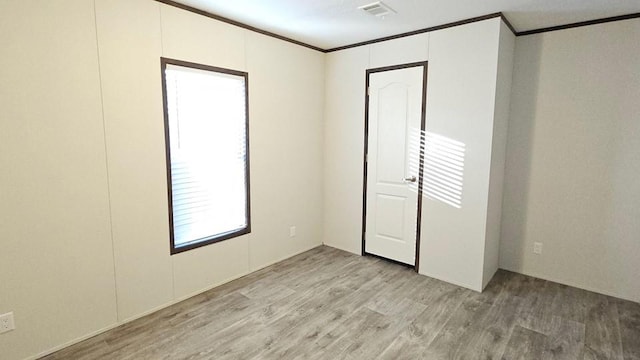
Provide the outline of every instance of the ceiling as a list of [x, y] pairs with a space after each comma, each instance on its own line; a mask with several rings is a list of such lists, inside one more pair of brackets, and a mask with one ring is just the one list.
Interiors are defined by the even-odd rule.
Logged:
[[374, 0], [179, 0], [177, 2], [321, 48], [328, 49], [425, 28], [498, 12], [502, 12], [518, 32], [584, 21], [640, 12], [640, 0], [382, 0], [398, 13], [379, 18], [368, 14], [357, 8], [375, 1]]

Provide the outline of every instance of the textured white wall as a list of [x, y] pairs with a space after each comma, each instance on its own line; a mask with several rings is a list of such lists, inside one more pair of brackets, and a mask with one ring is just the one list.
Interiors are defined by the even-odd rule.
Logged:
[[506, 157], [507, 133], [510, 110], [510, 98], [512, 87], [513, 64], [515, 41], [515, 36], [503, 22], [500, 27], [500, 41], [499, 45], [497, 83], [493, 132], [489, 192], [485, 249], [485, 255], [483, 267], [483, 288], [488, 284], [499, 267], [499, 251], [503, 199], [504, 173]]
[[369, 46], [364, 46], [327, 54], [326, 59], [324, 142], [325, 153], [324, 158], [324, 244], [361, 255], [363, 183], [364, 125], [365, 71], [369, 66]]
[[[503, 268], [640, 302], [640, 243], [639, 239], [640, 229], [640, 131], [640, 20], [636, 19], [521, 37], [517, 38], [511, 113], [509, 128], [500, 263]], [[533, 242], [544, 242], [542, 255], [533, 255]]]
[[[10, 56], [0, 56], [0, 103], [4, 112], [0, 125], [1, 200], [0, 205], [0, 313], [14, 311], [17, 329], [0, 336], [2, 359], [22, 359], [50, 351], [321, 244], [323, 209], [323, 156], [324, 54], [257, 34], [149, 0], [95, 0], [77, 0], [46, 2], [14, 0], [2, 2], [0, 13], [0, 43]], [[252, 234], [175, 255], [169, 256], [168, 223], [160, 62], [162, 56], [249, 72]], [[291, 225], [297, 226], [297, 237], [288, 237]]]
[[163, 161], [164, 135], [163, 125], [156, 120], [163, 117], [161, 96], [156, 92], [160, 85], [157, 54], [162, 51], [162, 42], [158, 6], [150, 1], [133, 1], [125, 4], [119, 1], [98, 0], [96, 4], [97, 33], [104, 115], [104, 121], [109, 177], [110, 200], [118, 306], [118, 320], [122, 321], [165, 304], [173, 298], [171, 258], [165, 248], [158, 246], [168, 235], [167, 210], [166, 187], [166, 181], [159, 180], [166, 174]]
[[20, 359], [108, 326], [116, 321], [115, 289], [105, 149], [96, 45], [93, 1], [68, 1], [47, 2], [3, 1], [0, 7], [0, 92], [0, 168], [0, 313], [14, 312], [17, 330], [0, 335], [0, 347], [3, 359]]
[[461, 207], [457, 208], [430, 197], [425, 197], [423, 202], [421, 234], [420, 273], [479, 291], [482, 289], [483, 266], [484, 262], [493, 131], [501, 19], [497, 18], [432, 32], [429, 41], [429, 73], [427, 93], [427, 131], [465, 144], [462, 199]]

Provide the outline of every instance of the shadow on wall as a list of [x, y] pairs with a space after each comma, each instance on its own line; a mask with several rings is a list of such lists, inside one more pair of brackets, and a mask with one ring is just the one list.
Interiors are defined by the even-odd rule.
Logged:
[[[521, 270], [525, 253], [527, 249], [524, 240], [526, 232], [527, 206], [529, 200], [531, 165], [533, 147], [534, 125], [538, 98], [542, 40], [537, 39], [533, 41], [527, 37], [521, 37], [516, 41], [513, 78], [512, 82], [511, 109], [508, 127], [505, 173], [500, 252], [500, 266], [516, 271]], [[518, 109], [517, 114], [513, 109]]]

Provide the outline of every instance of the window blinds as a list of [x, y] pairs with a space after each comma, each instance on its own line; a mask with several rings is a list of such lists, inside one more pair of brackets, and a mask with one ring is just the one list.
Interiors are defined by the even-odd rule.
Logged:
[[172, 217], [174, 246], [179, 247], [234, 232], [247, 226], [246, 139], [246, 77], [168, 64], [165, 71], [170, 150]]

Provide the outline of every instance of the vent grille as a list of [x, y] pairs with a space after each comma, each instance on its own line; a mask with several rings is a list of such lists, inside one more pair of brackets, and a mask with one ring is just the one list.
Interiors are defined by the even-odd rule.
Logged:
[[391, 8], [387, 5], [380, 1], [361, 6], [358, 8], [372, 15], [380, 17], [385, 16], [389, 14], [396, 13], [396, 11]]

